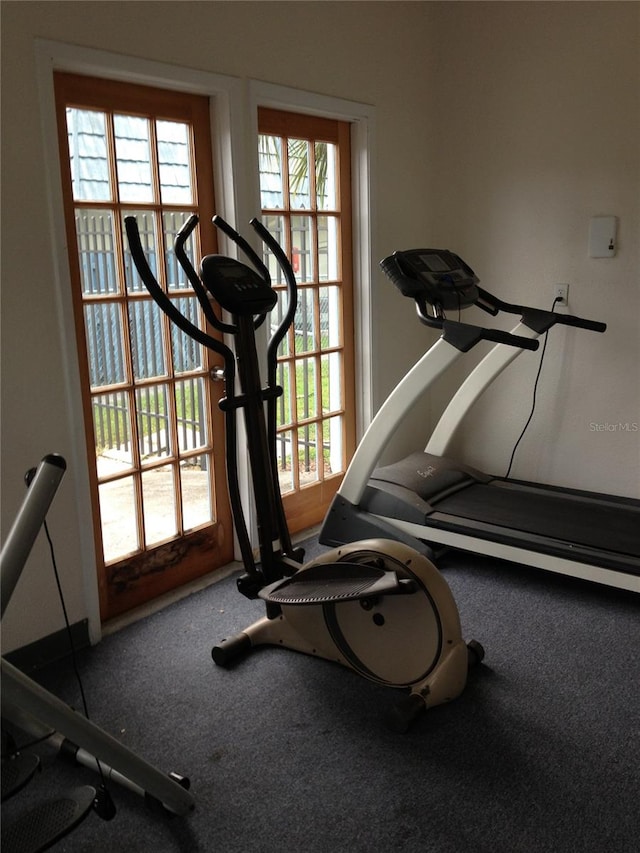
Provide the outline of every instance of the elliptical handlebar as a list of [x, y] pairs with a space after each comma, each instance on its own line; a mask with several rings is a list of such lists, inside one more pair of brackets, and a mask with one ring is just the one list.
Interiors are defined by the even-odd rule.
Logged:
[[[234, 358], [228, 347], [195, 325], [181, 313], [159, 284], [147, 261], [135, 216], [126, 216], [125, 228], [133, 261], [139, 275], [150, 294], [159, 306], [180, 329], [203, 345], [224, 356], [226, 364]], [[281, 320], [271, 337], [268, 346], [269, 371], [275, 375], [278, 347], [293, 321], [297, 307], [297, 282], [289, 260], [281, 247], [259, 219], [253, 218], [250, 223], [264, 244], [270, 249], [282, 271], [286, 282], [288, 302]], [[174, 248], [175, 254], [196, 295], [208, 322], [218, 331], [234, 335], [239, 331], [236, 325], [222, 322], [215, 314], [206, 288], [187, 255], [185, 245], [199, 221], [197, 214], [192, 214], [182, 226], [175, 239]], [[229, 238], [248, 258], [267, 287], [271, 287], [270, 273], [263, 261], [247, 241], [228, 223], [218, 214], [212, 218], [213, 224]], [[254, 327], [258, 328], [264, 321], [268, 312], [262, 312], [255, 317]]]
[[[181, 228], [174, 243], [175, 255], [193, 288], [207, 320], [215, 329], [234, 336], [237, 355], [230, 348], [201, 329], [183, 314], [157, 281], [147, 262], [135, 217], [125, 217], [125, 223], [132, 259], [145, 286], [162, 311], [185, 333], [201, 344], [225, 357], [224, 375], [226, 396], [218, 402], [226, 421], [226, 454], [228, 487], [237, 535], [248, 580], [242, 582], [248, 594], [274, 578], [279, 569], [269, 548], [261, 544], [261, 570], [257, 568], [242, 508], [236, 455], [237, 439], [237, 410], [245, 409], [245, 423], [250, 423], [248, 444], [252, 474], [257, 482], [256, 491], [264, 496], [259, 514], [267, 542], [280, 541], [283, 553], [287, 558], [296, 556], [287, 526], [279, 490], [276, 458], [276, 398], [283, 393], [276, 380], [278, 346], [293, 322], [297, 304], [297, 284], [290, 263], [275, 239], [256, 218], [251, 223], [264, 244], [272, 251], [284, 275], [287, 287], [288, 305], [268, 345], [268, 379], [266, 389], [261, 384], [254, 332], [272, 312], [278, 301], [277, 291], [272, 287], [270, 272], [262, 259], [245, 239], [220, 216], [214, 216], [212, 222], [247, 258], [251, 265], [237, 259], [218, 254], [207, 255], [201, 259], [199, 273], [194, 268], [185, 250], [186, 242], [198, 223], [198, 217], [192, 214]], [[212, 300], [232, 317], [232, 323], [224, 323], [216, 316]], [[267, 431], [260, 426], [260, 418], [249, 413], [261, 411], [265, 401], [267, 409]], [[240, 395], [235, 390], [236, 358], [242, 389]]]
[[[227, 346], [202, 330], [181, 313], [159, 284], [149, 266], [141, 242], [137, 222], [135, 216], [126, 216], [125, 221], [125, 229], [128, 237], [129, 247], [135, 266], [139, 275], [150, 294], [161, 309], [185, 334], [192, 337], [199, 343], [223, 356], [226, 364], [233, 363], [233, 354]], [[199, 287], [194, 288], [208, 320], [211, 307], [205, 309], [202, 301], [209, 303], [205, 293], [201, 298], [202, 286], [198, 280]], [[192, 216], [180, 231], [188, 231], [182, 242], [182, 246], [197, 222], [197, 216], [192, 224]], [[188, 267], [183, 267], [193, 285], [188, 268], [193, 269], [187, 259]], [[193, 274], [197, 280], [197, 276], [193, 270]]]
[[219, 331], [232, 333], [236, 332], [235, 326], [225, 323], [218, 319], [214, 311], [209, 298], [200, 278], [193, 267], [185, 249], [185, 243], [199, 221], [197, 214], [192, 214], [183, 225], [176, 236], [174, 244], [174, 251], [177, 258], [194, 290], [208, 322]]
[[273, 253], [284, 275], [287, 285], [288, 304], [280, 323], [274, 332], [268, 344], [268, 356], [269, 370], [275, 370], [278, 346], [293, 322], [297, 306], [297, 284], [294, 273], [289, 260], [282, 248], [272, 235], [266, 228], [261, 221], [254, 217], [249, 222], [264, 243]]
[[[277, 241], [260, 220], [254, 217], [250, 223], [262, 241], [272, 252], [285, 277], [288, 300], [287, 307], [278, 326], [271, 336], [268, 347], [269, 368], [271, 371], [271, 362], [275, 366], [277, 350], [279, 345], [293, 321], [297, 306], [297, 284], [294, 273], [288, 258]], [[215, 215], [212, 219], [213, 224], [218, 228], [241, 249], [259, 271], [264, 280], [270, 284], [271, 280], [269, 271], [263, 261], [243, 237], [219, 215]], [[264, 319], [264, 314], [256, 324], [256, 328]]]
[[212, 219], [212, 223], [228, 237], [233, 242], [237, 245], [257, 269], [264, 280], [270, 283], [270, 276], [269, 271], [262, 260], [247, 241], [228, 223], [220, 216], [216, 214]]

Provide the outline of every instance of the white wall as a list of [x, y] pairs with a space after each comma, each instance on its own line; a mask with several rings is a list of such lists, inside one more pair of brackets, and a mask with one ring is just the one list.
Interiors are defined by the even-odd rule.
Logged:
[[[485, 287], [507, 301], [551, 307], [553, 283], [568, 281], [570, 313], [607, 322], [605, 335], [557, 327], [550, 334], [534, 419], [521, 445], [511, 474], [580, 488], [636, 496], [640, 494], [640, 430], [640, 383], [640, 49], [638, 37], [640, 6], [636, 3], [560, 3], [489, 3], [439, 4], [433, 22], [439, 35], [431, 114], [443, 120], [433, 125], [435, 170], [429, 193], [433, 216], [432, 238], [456, 249], [474, 268]], [[527, 419], [538, 354], [524, 353], [475, 407], [457, 444], [466, 459], [486, 470], [505, 473], [512, 447]], [[589, 259], [587, 248], [590, 217], [601, 213], [619, 216], [618, 253], [613, 259]], [[456, 60], [447, 62], [448, 49], [455, 44]], [[631, 431], [618, 428], [629, 423]]]
[[[546, 396], [515, 473], [557, 477], [571, 484], [622, 493], [635, 492], [639, 478], [638, 435], [589, 432], [589, 422], [640, 420], [638, 413], [638, 5], [630, 3], [455, 3], [3, 2], [2, 19], [2, 520], [5, 531], [22, 497], [22, 472], [52, 449], [71, 459], [82, 456], [74, 444], [67, 378], [73, 381], [74, 365], [65, 365], [52, 268], [51, 231], [34, 57], [34, 38], [44, 38], [241, 78], [253, 78], [374, 105], [377, 130], [372, 191], [375, 208], [373, 242], [376, 256], [427, 242], [455, 248], [476, 268], [484, 284], [506, 298], [548, 302], [552, 282], [570, 281], [572, 309], [607, 320], [611, 332], [599, 337], [560, 332], [548, 353]], [[377, 273], [371, 284], [374, 321], [374, 402], [376, 406], [421, 350], [428, 335], [416, 322], [412, 307]], [[77, 541], [87, 489], [81, 464], [64, 481], [50, 519], [72, 622], [85, 617], [95, 602], [95, 580]], [[61, 626], [45, 550], [40, 542], [3, 624], [5, 652], [53, 632]], [[529, 398], [531, 370], [521, 372], [475, 413], [474, 427], [462, 439], [474, 462], [500, 467]], [[589, 216], [604, 212], [620, 216], [620, 252], [614, 261], [588, 261], [585, 248]], [[397, 452], [419, 446], [429, 408], [424, 407], [398, 436]], [[555, 441], [551, 452], [536, 450], [550, 433]], [[495, 414], [508, 398], [511, 409]]]
[[[379, 227], [388, 231], [389, 245], [398, 244], [409, 220], [416, 240], [422, 232], [426, 214], [419, 188], [426, 180], [428, 161], [422, 158], [421, 133], [403, 141], [403, 156], [415, 162], [415, 168], [391, 177], [386, 164], [394, 162], [398, 129], [423, 112], [422, 54], [429, 10], [421, 4], [371, 4], [367, 9], [367, 28], [362, 27], [364, 8], [361, 4], [160, 2], [2, 3], [2, 168], [2, 235], [3, 239], [2, 370], [3, 419], [2, 440], [2, 522], [6, 530], [23, 494], [22, 473], [43, 455], [55, 449], [72, 462], [54, 506], [52, 524], [71, 620], [76, 622], [96, 607], [95, 572], [90, 556], [81, 550], [78, 533], [87, 523], [86, 473], [82, 469], [82, 449], [74, 445], [74, 427], [79, 417], [78, 409], [69, 409], [69, 385], [75, 385], [75, 364], [65, 365], [53, 271], [53, 253], [34, 51], [35, 38], [46, 39], [244, 79], [260, 80], [376, 106], [382, 123], [377, 139], [375, 170], [380, 177], [371, 188], [383, 214], [378, 216]], [[34, 640], [62, 627], [45, 548], [39, 543], [2, 626], [5, 651]], [[388, 286], [378, 278], [373, 285], [373, 313], [380, 318], [402, 310]], [[375, 373], [377, 403], [402, 365], [401, 354], [380, 361]], [[376, 349], [382, 344], [378, 325], [373, 331]], [[387, 212], [402, 211], [393, 222]], [[49, 149], [57, 143], [53, 137], [45, 142]]]

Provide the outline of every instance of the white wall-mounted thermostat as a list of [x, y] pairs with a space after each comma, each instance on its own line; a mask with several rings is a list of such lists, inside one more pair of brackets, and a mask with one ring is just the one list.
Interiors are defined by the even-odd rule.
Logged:
[[595, 216], [591, 218], [589, 234], [589, 256], [592, 258], [598, 258], [613, 257], [616, 253], [617, 221], [617, 217], [613, 216]]

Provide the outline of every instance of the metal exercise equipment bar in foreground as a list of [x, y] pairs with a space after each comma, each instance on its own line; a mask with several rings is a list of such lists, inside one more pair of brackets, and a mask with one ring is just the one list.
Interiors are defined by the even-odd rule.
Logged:
[[[2, 717], [33, 738], [48, 734], [51, 742], [80, 763], [94, 770], [100, 769], [104, 779], [112, 780], [145, 797], [162, 805], [170, 814], [185, 815], [194, 808], [194, 799], [187, 789], [189, 780], [176, 774], [165, 775], [117, 740], [38, 684], [2, 657]], [[3, 616], [10, 601], [50, 505], [66, 470], [66, 463], [61, 455], [51, 454], [44, 457], [33, 475], [26, 495], [2, 548], [0, 556], [0, 572]], [[51, 831], [58, 838], [70, 831], [93, 806], [100, 815], [100, 804], [92, 787], [77, 788], [78, 802], [74, 802], [73, 795], [57, 801], [58, 807], [52, 814], [51, 804], [45, 804], [40, 815], [37, 808], [30, 814], [29, 829], [22, 827], [23, 837], [17, 841], [17, 850], [46, 849], [40, 845], [32, 847], [30, 834], [37, 833], [38, 839], [44, 838], [48, 830], [48, 814], [52, 819]], [[9, 827], [3, 833], [3, 850], [9, 850], [9, 841], [12, 836]], [[67, 829], [63, 825], [68, 815], [71, 823]]]

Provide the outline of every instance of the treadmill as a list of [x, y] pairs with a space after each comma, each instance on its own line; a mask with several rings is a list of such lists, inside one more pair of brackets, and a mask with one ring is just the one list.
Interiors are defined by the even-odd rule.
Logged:
[[[461, 258], [449, 250], [419, 249], [397, 252], [380, 262], [383, 270], [404, 296], [414, 300], [420, 322], [441, 331], [441, 336], [405, 376], [383, 404], [360, 443], [324, 521], [318, 540], [331, 547], [371, 536], [398, 539], [433, 558], [435, 551], [443, 547], [464, 550], [640, 593], [640, 500], [488, 475], [447, 456], [447, 449], [470, 407], [502, 371], [525, 350], [537, 349], [539, 336], [558, 324], [604, 333], [606, 325], [569, 315], [504, 302], [479, 286], [479, 278]], [[495, 344], [457, 390], [436, 426], [426, 447], [391, 465], [375, 466], [405, 415], [442, 373], [484, 339]], [[519, 323], [509, 332], [447, 319], [447, 311], [456, 314], [473, 304], [495, 317], [500, 311], [520, 315]]]

